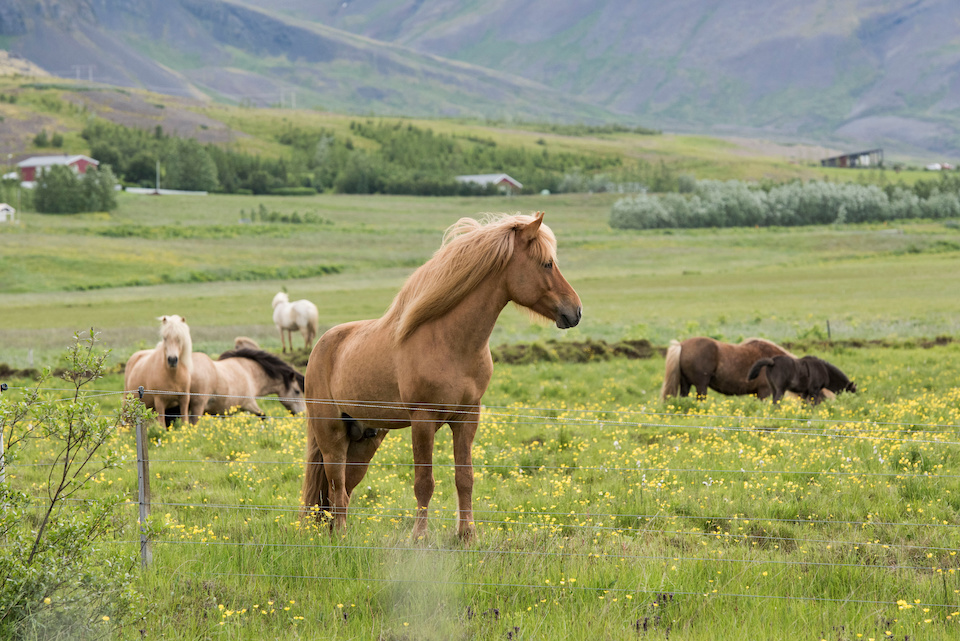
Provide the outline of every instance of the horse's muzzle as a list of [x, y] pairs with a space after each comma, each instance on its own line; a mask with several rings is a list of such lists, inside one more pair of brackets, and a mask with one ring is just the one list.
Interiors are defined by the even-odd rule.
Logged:
[[167, 359], [167, 363], [170, 368], [176, 368], [178, 364], [178, 357], [176, 356], [168, 356]]
[[556, 326], [560, 329], [567, 329], [576, 326], [580, 321], [582, 314], [582, 306], [577, 306], [575, 310], [571, 312], [561, 311], [558, 315], [556, 321]]

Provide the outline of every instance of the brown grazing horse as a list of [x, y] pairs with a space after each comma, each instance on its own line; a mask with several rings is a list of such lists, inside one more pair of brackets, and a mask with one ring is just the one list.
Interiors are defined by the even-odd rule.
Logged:
[[554, 322], [561, 330], [579, 324], [582, 302], [557, 268], [555, 236], [539, 216], [519, 215], [494, 217], [483, 223], [464, 217], [447, 230], [440, 250], [410, 276], [382, 318], [345, 323], [326, 331], [312, 351], [306, 371], [306, 391], [308, 411], [306, 465], [302, 496], [305, 517], [316, 506], [333, 514], [332, 529], [344, 530], [351, 492], [365, 475], [372, 457], [389, 430], [411, 426], [417, 514], [413, 532], [414, 539], [427, 533], [428, 508], [435, 486], [432, 463], [435, 435], [445, 422], [452, 429], [458, 508], [458, 536], [469, 541], [475, 534], [472, 505], [473, 472], [471, 448], [477, 430], [481, 400], [494, 370], [488, 341], [501, 311], [510, 301]]
[[771, 388], [765, 375], [749, 381], [747, 375], [751, 367], [758, 359], [783, 355], [793, 356], [790, 352], [770, 341], [758, 338], [749, 338], [738, 344], [724, 343], [708, 337], [695, 337], [680, 342], [673, 340], [667, 350], [664, 381], [661, 391], [662, 401], [678, 394], [687, 397], [692, 387], [696, 387], [697, 397], [705, 397], [709, 388], [726, 395], [740, 395], [755, 394], [761, 399], [771, 394]]
[[826, 391], [837, 393], [845, 391], [856, 392], [856, 385], [839, 368], [820, 358], [808, 355], [799, 359], [787, 356], [759, 359], [751, 368], [748, 374], [748, 380], [756, 379], [765, 369], [768, 381], [773, 391], [772, 402], [777, 404], [786, 392], [792, 392], [815, 405], [824, 399]]
[[124, 392], [137, 392], [139, 385], [145, 388], [142, 400], [144, 404], [155, 409], [159, 423], [163, 426], [167, 407], [179, 405], [181, 422], [185, 425], [189, 421], [191, 376], [193, 367], [192, 356], [192, 343], [189, 328], [184, 319], [177, 315], [168, 315], [157, 318], [161, 321], [161, 341], [154, 349], [138, 351], [129, 358], [125, 366]]

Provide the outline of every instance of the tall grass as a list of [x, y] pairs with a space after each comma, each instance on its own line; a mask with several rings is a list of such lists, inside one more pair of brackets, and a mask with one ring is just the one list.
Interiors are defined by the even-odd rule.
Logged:
[[[154, 564], [140, 578], [148, 635], [166, 638], [304, 638], [321, 629], [332, 638], [444, 639], [591, 638], [637, 639], [858, 638], [937, 639], [956, 635], [960, 608], [958, 565], [960, 499], [957, 386], [954, 345], [929, 349], [872, 349], [820, 352], [858, 381], [859, 392], [813, 408], [785, 401], [778, 409], [756, 399], [709, 396], [706, 401], [656, 401], [663, 359], [565, 365], [553, 363], [497, 367], [474, 448], [478, 541], [466, 547], [456, 541], [452, 446], [445, 429], [438, 436], [434, 460], [438, 484], [431, 510], [432, 536], [423, 543], [409, 540], [415, 504], [409, 429], [391, 433], [354, 496], [347, 534], [338, 537], [297, 517], [304, 420], [287, 416], [273, 403], [267, 421], [245, 416], [201, 420], [195, 427], [151, 431], [151, 473], [155, 536]], [[97, 491], [137, 492], [133, 464], [93, 479]], [[10, 471], [13, 482], [43, 490], [45, 470], [29, 466]], [[123, 431], [114, 444], [132, 460], [133, 434]], [[135, 509], [128, 513], [129, 538], [109, 545], [135, 546]], [[50, 456], [40, 446], [32, 458], [39, 463]]]

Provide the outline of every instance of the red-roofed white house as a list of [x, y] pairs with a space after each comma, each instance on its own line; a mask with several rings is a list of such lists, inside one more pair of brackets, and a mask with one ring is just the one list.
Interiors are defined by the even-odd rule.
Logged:
[[17, 163], [22, 181], [29, 182], [35, 181], [39, 174], [51, 166], [58, 165], [64, 165], [70, 167], [79, 174], [84, 174], [91, 165], [95, 168], [100, 164], [97, 160], [84, 155], [51, 155], [47, 156], [34, 156]]

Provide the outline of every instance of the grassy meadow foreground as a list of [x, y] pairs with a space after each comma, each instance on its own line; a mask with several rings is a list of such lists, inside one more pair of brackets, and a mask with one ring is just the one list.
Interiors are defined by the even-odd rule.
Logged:
[[[133, 350], [156, 344], [158, 314], [177, 313], [188, 318], [197, 350], [217, 354], [243, 333], [278, 351], [269, 302], [280, 288], [319, 304], [322, 326], [381, 314], [408, 273], [432, 254], [448, 224], [483, 211], [544, 211], [559, 240], [559, 265], [584, 302], [584, 322], [566, 334], [507, 308], [492, 343], [645, 339], [662, 348], [672, 338], [706, 334], [731, 341], [761, 335], [838, 364], [860, 388], [816, 407], [785, 401], [778, 408], [753, 398], [659, 401], [663, 358], [497, 364], [474, 447], [477, 542], [467, 547], [457, 541], [450, 432], [441, 429], [434, 458], [437, 482], [428, 541], [410, 541], [414, 501], [409, 429], [390, 434], [353, 499], [347, 534], [338, 537], [298, 517], [305, 423], [268, 400], [270, 417], [203, 418], [197, 425], [150, 432], [155, 560], [137, 579], [144, 624], [114, 631], [121, 638], [208, 639], [584, 639], [943, 639], [960, 634], [960, 388], [957, 301], [960, 234], [955, 224], [918, 221], [900, 225], [648, 232], [612, 231], [607, 224], [613, 194], [501, 199], [373, 197], [142, 199], [124, 196], [116, 213], [65, 218], [25, 214], [22, 226], [0, 232], [0, 266], [11, 276], [0, 282], [0, 362], [16, 368], [56, 363], [74, 330], [97, 327], [115, 368], [92, 392], [108, 415], [120, 407], [121, 364]], [[111, 445], [126, 458], [122, 466], [91, 478], [91, 493], [128, 495], [121, 532], [98, 548], [128, 550], [137, 573], [136, 460], [132, 430], [120, 429]], [[55, 454], [39, 445], [7, 472], [7, 481], [41, 497], [49, 478], [41, 464]], [[261, 204], [280, 213], [311, 212], [325, 220], [320, 224], [241, 224], [237, 220]], [[20, 394], [30, 381], [9, 378], [7, 396]]]
[[[150, 429], [155, 561], [138, 581], [148, 638], [314, 638], [320, 629], [327, 638], [431, 639], [646, 638], [941, 639], [960, 633], [960, 531], [960, 395], [956, 372], [957, 344], [938, 347], [838, 349], [820, 353], [856, 377], [861, 390], [815, 408], [786, 400], [779, 409], [753, 398], [685, 399], [661, 404], [657, 399], [663, 359], [565, 364], [500, 365], [487, 397], [474, 452], [478, 541], [465, 547], [456, 540], [452, 447], [446, 429], [439, 434], [434, 462], [438, 486], [431, 508], [431, 538], [420, 543], [409, 540], [415, 505], [409, 429], [389, 435], [352, 502], [348, 533], [338, 537], [297, 517], [305, 424], [272, 401], [268, 420], [240, 414], [166, 432]], [[91, 492], [132, 496], [121, 533], [97, 547], [127, 549], [136, 567], [136, 457], [132, 431], [123, 429], [113, 443], [127, 463], [92, 478]], [[9, 480], [42, 495], [47, 470], [31, 466], [54, 455], [41, 447], [9, 472]], [[110, 413], [119, 395], [101, 401]]]

